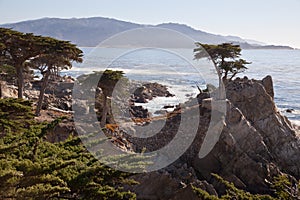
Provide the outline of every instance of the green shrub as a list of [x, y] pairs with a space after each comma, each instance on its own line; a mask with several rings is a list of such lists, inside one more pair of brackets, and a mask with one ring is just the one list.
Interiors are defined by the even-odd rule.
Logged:
[[216, 174], [212, 174], [216, 179], [219, 182], [225, 186], [226, 190], [226, 194], [221, 196], [222, 197], [217, 197], [213, 195], [209, 195], [207, 192], [195, 187], [194, 186], [194, 190], [199, 197], [200, 198], [206, 200], [218, 200], [216, 199], [225, 200], [230, 200], [234, 199], [241, 200], [272, 200], [276, 199], [268, 195], [255, 195], [240, 189], [236, 188], [233, 183], [231, 183], [225, 180], [220, 176]]
[[274, 181], [271, 187], [275, 190], [275, 193], [278, 199], [288, 199], [293, 200], [291, 199], [295, 199], [298, 197], [294, 196], [297, 194], [293, 194], [292, 190], [293, 186], [291, 182], [289, 180], [287, 175], [282, 175], [277, 177], [276, 178], [275, 176]]
[[128, 178], [131, 174], [117, 171], [102, 164], [89, 153], [81, 143], [80, 139], [76, 137], [71, 137], [66, 141], [58, 143], [50, 143], [44, 140], [44, 136], [47, 131], [60, 121], [56, 120], [50, 124], [40, 123], [34, 121], [30, 102], [18, 99], [0, 99], [0, 120], [5, 121], [6, 131], [0, 139], [0, 199], [102, 199], [136, 199], [136, 195], [129, 191], [125, 191], [121, 186], [124, 184], [135, 184], [135, 182]]
[[206, 191], [201, 189], [194, 186], [192, 186], [193, 190], [198, 196], [200, 199], [205, 200], [218, 200], [219, 198], [217, 196], [211, 195], [207, 192]]
[[1, 80], [2, 80], [6, 81], [12, 84], [15, 83], [16, 79], [16, 71], [14, 67], [9, 65], [0, 65], [0, 74]]

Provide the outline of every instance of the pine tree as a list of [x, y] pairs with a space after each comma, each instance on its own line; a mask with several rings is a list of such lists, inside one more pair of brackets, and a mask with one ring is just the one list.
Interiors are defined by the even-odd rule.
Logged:
[[220, 78], [227, 79], [229, 74], [232, 76], [228, 79], [232, 79], [234, 77], [239, 73], [247, 69], [246, 65], [250, 63], [243, 59], [239, 58], [241, 54], [241, 49], [239, 45], [234, 45], [230, 43], [225, 43], [217, 45], [213, 45], [207, 44], [196, 43], [197, 48], [194, 49], [195, 55], [194, 54], [195, 59], [207, 58], [211, 59], [214, 64], [217, 68], [217, 71]]
[[41, 36], [35, 36], [31, 33], [23, 33], [9, 29], [4, 28], [0, 28], [0, 64], [7, 64], [15, 67], [16, 71], [18, 86], [18, 98], [23, 98], [24, 82], [24, 69], [26, 68], [27, 62], [35, 58], [40, 54], [41, 50], [39, 46], [35, 41]]

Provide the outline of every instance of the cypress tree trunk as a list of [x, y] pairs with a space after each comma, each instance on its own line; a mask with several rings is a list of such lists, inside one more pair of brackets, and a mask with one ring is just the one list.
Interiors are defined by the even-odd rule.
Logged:
[[228, 73], [228, 71], [225, 71], [225, 75], [224, 75], [223, 79], [227, 79]]
[[18, 86], [18, 98], [22, 99], [23, 97], [24, 82], [23, 69], [21, 66], [22, 65], [17, 65], [16, 70], [18, 81], [17, 80]]
[[220, 100], [224, 100], [226, 96], [225, 91], [225, 90], [222, 77], [222, 72], [219, 70], [221, 70], [218, 66], [216, 62], [213, 59], [212, 61], [215, 67], [215, 69], [217, 73], [219, 81], [219, 89], [218, 87], [219, 92], [218, 93], [218, 97], [216, 97]]
[[106, 96], [104, 92], [103, 94], [103, 98], [104, 96], [103, 101], [103, 110], [101, 118], [101, 122], [100, 123], [101, 127], [104, 127], [106, 125], [107, 115], [108, 110], [107, 99], [107, 94]]
[[50, 73], [49, 69], [45, 74], [45, 77], [44, 75], [43, 80], [40, 92], [37, 106], [35, 115], [37, 116], [41, 115], [40, 114], [41, 109], [44, 98], [45, 89], [46, 89], [48, 82], [50, 74]]
[[2, 82], [0, 80], [0, 100], [2, 97]]

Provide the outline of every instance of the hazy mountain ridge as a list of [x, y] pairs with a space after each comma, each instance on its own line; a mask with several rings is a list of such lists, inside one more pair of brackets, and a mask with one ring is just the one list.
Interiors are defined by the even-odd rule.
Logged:
[[146, 25], [133, 23], [109, 18], [97, 17], [93, 17], [91, 18], [73, 18], [69, 19], [53, 18], [45, 18], [14, 23], [0, 25], [0, 27], [11, 28], [18, 31], [25, 32], [31, 32], [35, 34], [54, 37], [60, 39], [71, 41], [79, 46], [97, 46], [102, 41], [118, 33], [136, 28], [149, 27], [155, 27], [168, 28], [185, 34], [197, 41], [203, 43], [216, 44], [226, 42], [232, 42], [241, 45], [242, 48], [247, 49], [279, 49], [293, 49], [287, 46], [261, 45], [263, 43], [250, 40], [246, 40], [236, 36], [225, 36], [213, 34], [198, 30], [184, 24], [172, 23], [165, 23], [157, 25]]

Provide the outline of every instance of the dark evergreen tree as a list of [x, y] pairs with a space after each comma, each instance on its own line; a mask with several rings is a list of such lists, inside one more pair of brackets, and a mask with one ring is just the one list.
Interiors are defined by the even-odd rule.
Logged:
[[35, 58], [40, 54], [41, 50], [39, 46], [36, 41], [40, 36], [35, 36], [30, 33], [23, 33], [9, 29], [4, 28], [0, 28], [0, 60], [2, 64], [7, 64], [15, 67], [16, 71], [18, 86], [18, 98], [23, 98], [24, 82], [24, 68], [26, 68], [27, 62]]
[[58, 143], [48, 143], [45, 138], [47, 131], [61, 121], [58, 119], [49, 124], [45, 123], [39, 123], [34, 120], [34, 116], [31, 110], [31, 102], [20, 99], [0, 99], [0, 199], [69, 199], [136, 199], [135, 194], [129, 191], [124, 191], [121, 185], [128, 184], [132, 184], [135, 182], [127, 178], [130, 174], [117, 171], [102, 164], [89, 153], [81, 143], [80, 139], [76, 137], [71, 137], [66, 141]]
[[239, 45], [234, 45], [230, 43], [225, 43], [217, 45], [213, 45], [207, 44], [196, 43], [197, 48], [194, 49], [195, 55], [194, 54], [195, 59], [207, 58], [209, 54], [209, 57], [215, 65], [217, 67], [217, 71], [220, 78], [227, 79], [229, 74], [230, 76], [229, 80], [230, 79], [237, 75], [236, 74], [241, 72], [248, 68], [245, 66], [250, 63], [243, 59], [239, 58], [241, 54], [241, 49]]
[[41, 109], [45, 91], [45, 90], [48, 85], [50, 75], [54, 76], [58, 75], [58, 72], [62, 70], [71, 69], [73, 61], [78, 62], [82, 62], [83, 52], [74, 45], [67, 41], [63, 41], [48, 37], [41, 37], [36, 41], [41, 48], [41, 54], [30, 62], [30, 66], [35, 69], [38, 69], [43, 76], [42, 81], [42, 87], [41, 87], [35, 115], [39, 115]]
[[102, 127], [106, 124], [107, 120], [107, 113], [111, 112], [110, 111], [110, 105], [108, 105], [108, 96], [109, 98], [112, 94], [116, 83], [124, 77], [124, 73], [121, 71], [105, 70], [102, 74], [100, 79], [98, 85], [102, 90], [103, 96], [103, 109], [100, 123]]

